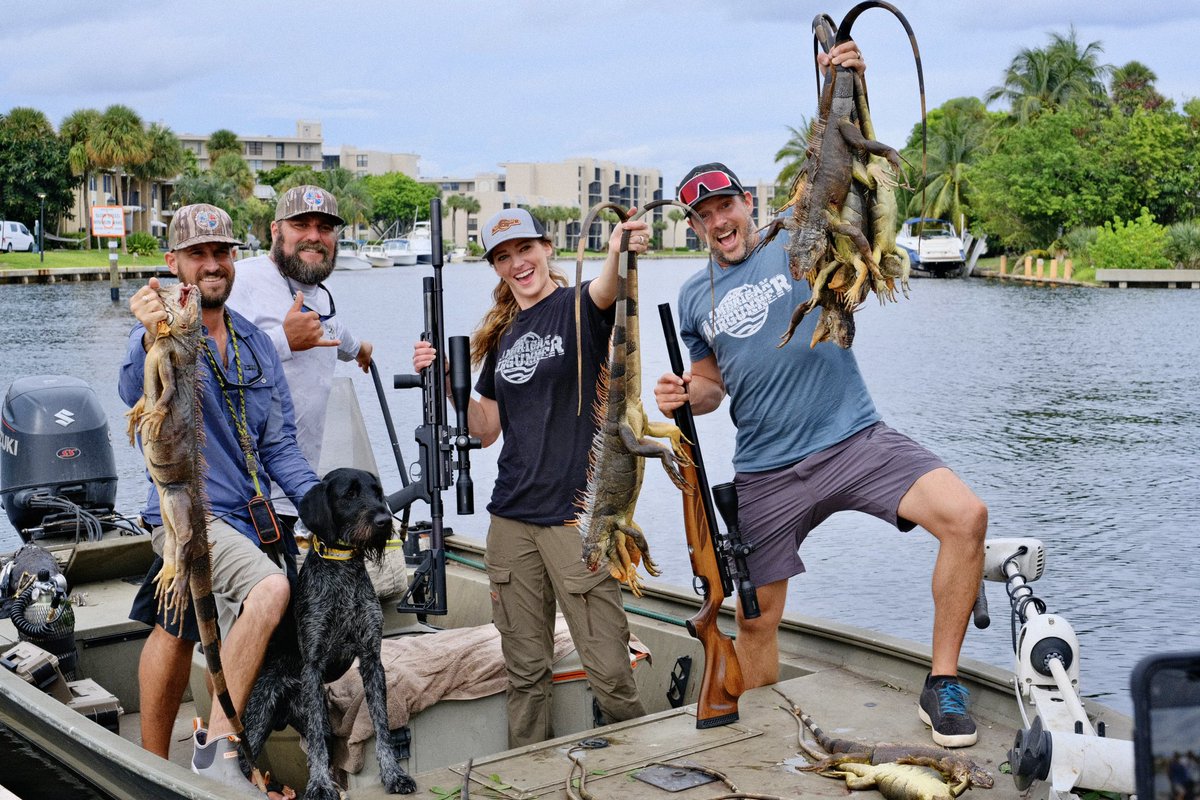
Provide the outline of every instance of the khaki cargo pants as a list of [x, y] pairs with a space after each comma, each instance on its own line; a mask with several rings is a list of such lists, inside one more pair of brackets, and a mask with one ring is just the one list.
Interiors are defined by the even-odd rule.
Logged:
[[565, 526], [538, 526], [492, 516], [487, 539], [486, 563], [490, 584], [494, 623], [499, 631], [508, 678], [507, 695], [509, 747], [518, 747], [552, 738], [551, 709], [553, 639], [556, 601], [565, 618], [598, 705], [609, 722], [621, 721], [645, 714], [636, 690], [629, 659], [629, 631], [619, 585], [604, 568], [590, 573], [581, 560], [581, 539], [577, 528]]

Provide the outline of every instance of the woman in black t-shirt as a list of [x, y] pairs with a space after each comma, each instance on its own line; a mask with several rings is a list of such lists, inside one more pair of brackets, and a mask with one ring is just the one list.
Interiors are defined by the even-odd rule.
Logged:
[[[574, 331], [574, 294], [565, 275], [551, 264], [554, 249], [542, 225], [523, 209], [506, 209], [493, 216], [483, 228], [484, 255], [501, 279], [493, 292], [493, 304], [472, 337], [472, 363], [482, 369], [468, 413], [470, 432], [488, 446], [504, 435], [496, 483], [488, 510], [491, 515], [486, 556], [495, 624], [500, 632], [508, 677], [509, 746], [518, 747], [553, 737], [550, 703], [554, 654], [555, 602], [561, 609], [601, 710], [611, 723], [645, 714], [632, 678], [628, 645], [629, 633], [618, 584], [605, 569], [590, 572], [582, 562], [579, 530], [565, 523], [574, 519], [586, 481], [588, 452], [596, 426], [591, 409], [596, 397], [597, 376], [606, 360], [618, 286], [617, 257], [622, 231], [630, 231], [629, 250], [641, 254], [648, 248], [649, 226], [641, 220], [615, 225], [600, 276], [584, 284], [579, 332]], [[428, 342], [416, 342], [412, 366], [419, 371], [433, 363], [434, 349]], [[575, 336], [581, 337], [584, 412], [579, 416]]]

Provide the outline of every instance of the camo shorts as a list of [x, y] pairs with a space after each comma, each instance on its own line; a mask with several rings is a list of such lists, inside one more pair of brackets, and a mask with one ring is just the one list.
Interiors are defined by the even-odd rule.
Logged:
[[[213, 593], [216, 601], [221, 635], [226, 636], [238, 614], [246, 597], [257, 583], [271, 574], [283, 574], [284, 570], [278, 566], [248, 537], [222, 520], [209, 518], [208, 533], [212, 557]], [[151, 625], [158, 624], [171, 634], [192, 641], [200, 641], [193, 605], [190, 601], [181, 621], [165, 618], [160, 611], [155, 596], [155, 578], [162, 566], [161, 552], [165, 533], [163, 526], [156, 526], [151, 533], [152, 545], [157, 557], [151, 566], [136, 596], [129, 615], [131, 619]]]
[[917, 480], [928, 472], [946, 466], [939, 457], [909, 438], [879, 421], [833, 446], [780, 469], [754, 473], [739, 473], [734, 477], [738, 493], [739, 529], [746, 543], [755, 548], [746, 561], [753, 584], [760, 587], [802, 573], [806, 569], [797, 552], [808, 533], [836, 511], [859, 510], [885, 521], [904, 531], [912, 530], [916, 524], [897, 516], [899, 502]]

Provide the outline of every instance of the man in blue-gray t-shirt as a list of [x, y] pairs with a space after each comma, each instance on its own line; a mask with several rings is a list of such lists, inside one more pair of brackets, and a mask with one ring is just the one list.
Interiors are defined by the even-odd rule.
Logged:
[[[691, 372], [663, 375], [654, 387], [658, 408], [668, 416], [688, 399], [695, 414], [712, 412], [728, 393], [737, 434], [734, 461], [741, 533], [754, 549], [747, 560], [751, 579], [757, 590], [762, 616], [747, 621], [739, 608], [736, 646], [746, 689], [775, 682], [778, 677], [777, 629], [784, 609], [788, 579], [805, 569], [796, 551], [809, 531], [837, 510], [862, 510], [907, 531], [920, 524], [938, 538], [941, 544], [933, 576], [934, 616], [932, 669], [921, 696], [918, 715], [933, 728], [933, 741], [948, 747], [974, 745], [978, 734], [967, 710], [967, 689], [957, 681], [958, 657], [982, 573], [987, 507], [936, 455], [881, 422], [851, 351], [826, 342], [807, 348], [819, 315], [808, 314], [788, 348], [776, 349], [795, 308], [811, 297], [807, 283], [792, 280], [782, 236], [762, 246], [752, 220], [752, 197], [724, 164], [712, 163], [694, 167], [676, 190], [680, 200], [693, 206], [703, 223], [717, 267], [711, 288], [707, 268], [686, 281], [679, 294], [680, 330], [691, 356]], [[833, 62], [861, 69], [861, 58], [852, 41], [832, 50]]]

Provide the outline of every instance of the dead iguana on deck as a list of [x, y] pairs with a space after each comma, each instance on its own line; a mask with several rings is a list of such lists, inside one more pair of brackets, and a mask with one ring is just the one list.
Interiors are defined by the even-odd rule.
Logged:
[[[609, 360], [598, 384], [598, 395], [594, 411], [598, 427], [590, 450], [588, 482], [575, 521], [583, 540], [583, 558], [592, 571], [606, 560], [611, 574], [628, 585], [635, 595], [642, 594], [636, 568], [643, 559], [650, 576], [660, 572], [651, 558], [645, 536], [632, 517], [643, 479], [643, 458], [658, 458], [672, 481], [683, 490], [686, 485], [676, 463], [681, 456], [679, 428], [670, 423], [649, 421], [641, 401], [641, 369], [637, 298], [637, 270], [635, 254], [628, 251], [628, 232], [621, 240], [618, 288]], [[588, 230], [593, 218], [606, 207], [614, 210], [623, 221], [628, 217], [624, 209], [612, 204], [603, 204], [592, 209], [581, 230]], [[585, 238], [581, 236], [577, 274], [581, 275]], [[648, 439], [652, 436], [670, 440], [670, 446]], [[576, 279], [577, 308], [582, 285]]]
[[964, 755], [943, 748], [921, 744], [867, 743], [835, 738], [828, 735], [801, 709], [776, 688], [775, 692], [789, 704], [784, 708], [810, 731], [824, 752], [817, 752], [801, 740], [800, 745], [815, 763], [800, 769], [825, 774], [830, 770], [842, 769], [851, 764], [875, 765], [898, 764], [931, 768], [946, 776], [954, 787], [962, 787], [953, 793], [958, 794], [967, 787], [991, 788], [994, 784], [994, 776]]

